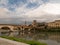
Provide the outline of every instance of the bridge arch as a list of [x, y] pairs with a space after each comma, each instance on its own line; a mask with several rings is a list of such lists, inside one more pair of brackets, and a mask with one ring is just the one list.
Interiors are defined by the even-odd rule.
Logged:
[[3, 30], [10, 30], [10, 27], [4, 26], [0, 28]]

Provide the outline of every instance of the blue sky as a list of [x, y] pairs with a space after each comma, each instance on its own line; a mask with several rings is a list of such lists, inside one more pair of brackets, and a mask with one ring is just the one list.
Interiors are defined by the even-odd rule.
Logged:
[[[32, 0], [30, 1], [30, 0], [5, 0], [5, 1], [4, 0], [2, 1], [2, 0], [0, 0], [2, 3], [0, 5], [1, 5], [0, 7], [5, 7], [8, 8], [9, 10], [15, 10], [15, 8], [21, 7], [25, 5], [25, 8], [34, 8], [41, 5], [43, 3], [47, 2], [48, 0]], [[40, 2], [39, 2], [40, 1]], [[26, 5], [25, 4], [26, 4]]]
[[[3, 21], [0, 21], [0, 22], [11, 22], [11, 23], [16, 21], [13, 21], [14, 20], [13, 18], [18, 18], [18, 19], [15, 19], [15, 20], [19, 20], [17, 21], [18, 24], [18, 21], [24, 21], [24, 20], [27, 20], [27, 21], [32, 21], [32, 18], [34, 21], [35, 19], [39, 21], [51, 21], [51, 18], [52, 18], [52, 20], [59, 19], [60, 18], [59, 15], [60, 15], [60, 11], [59, 10], [60, 10], [60, 0], [0, 0], [0, 19], [3, 19]], [[7, 20], [6, 18], [8, 18]], [[46, 16], [46, 17], [45, 16]], [[27, 17], [27, 18], [26, 18]], [[11, 19], [12, 18], [12, 19]], [[5, 19], [5, 20], [4, 20]]]

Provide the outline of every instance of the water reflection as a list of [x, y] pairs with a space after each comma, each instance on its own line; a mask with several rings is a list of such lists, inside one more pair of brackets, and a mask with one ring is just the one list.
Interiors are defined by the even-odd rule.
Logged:
[[47, 39], [53, 40], [59, 42], [60, 42], [60, 33], [58, 32], [41, 32], [35, 31], [37, 32], [32, 31], [24, 30], [26, 31], [20, 30], [22, 31], [18, 30], [14, 30], [16, 31], [0, 31], [0, 36], [2, 36], [3, 34], [3, 36], [7, 35], [8, 36], [12, 36], [20, 38], [23, 38], [29, 40], [41, 40], [39, 39], [45, 40], [49, 40]]

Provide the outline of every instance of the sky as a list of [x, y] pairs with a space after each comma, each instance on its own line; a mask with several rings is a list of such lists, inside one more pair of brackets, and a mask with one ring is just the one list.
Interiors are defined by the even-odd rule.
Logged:
[[31, 22], [31, 21], [36, 20], [40, 22], [46, 22], [53, 21], [58, 19], [59, 21], [60, 17], [60, 0], [0, 0], [0, 23], [4, 23], [15, 24], [21, 24], [23, 22], [24, 24], [24, 21]]

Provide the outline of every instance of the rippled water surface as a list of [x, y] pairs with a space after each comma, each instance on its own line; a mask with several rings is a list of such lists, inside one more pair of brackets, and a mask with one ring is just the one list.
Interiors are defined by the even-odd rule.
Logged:
[[13, 36], [19, 38], [21, 38], [29, 40], [37, 40], [43, 42], [45, 42], [49, 45], [60, 45], [60, 32], [40, 32], [34, 31], [36, 32], [32, 31], [29, 31], [31, 32], [24, 30], [26, 31], [15, 31], [11, 32], [7, 31], [3, 32], [0, 32], [0, 37], [2, 35]]

